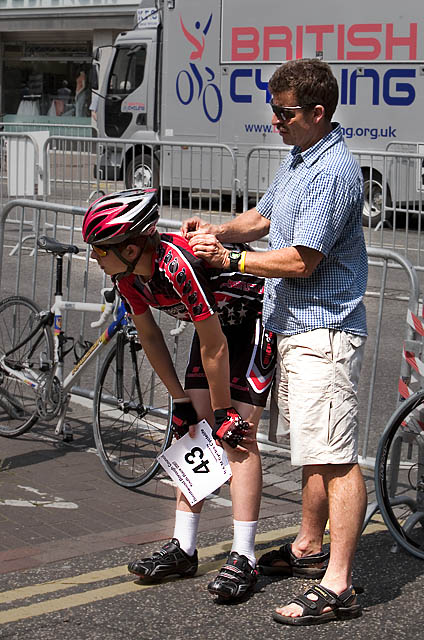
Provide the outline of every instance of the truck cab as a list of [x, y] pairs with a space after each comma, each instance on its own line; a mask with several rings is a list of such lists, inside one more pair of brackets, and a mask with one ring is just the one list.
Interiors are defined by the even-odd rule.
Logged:
[[[149, 187], [158, 185], [158, 163], [153, 142], [159, 138], [160, 94], [157, 90], [157, 71], [160, 60], [161, 27], [158, 13], [155, 11], [154, 17], [144, 21], [143, 28], [121, 33], [117, 38], [105, 72], [101, 90], [101, 100], [105, 102], [98, 111], [98, 127], [101, 137], [132, 141], [131, 145], [106, 145], [106, 157], [101, 157], [100, 164], [103, 179], [111, 180], [124, 180], [127, 186], [140, 186]], [[137, 138], [146, 142], [152, 141], [152, 145], [133, 145]]]

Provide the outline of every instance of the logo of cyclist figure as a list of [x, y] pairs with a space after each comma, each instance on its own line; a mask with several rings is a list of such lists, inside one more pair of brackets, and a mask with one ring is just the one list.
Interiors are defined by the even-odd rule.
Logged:
[[[222, 112], [222, 98], [220, 90], [217, 85], [213, 82], [215, 78], [215, 72], [209, 67], [205, 65], [204, 70], [207, 74], [205, 83], [204, 78], [197, 65], [193, 62], [189, 62], [191, 72], [185, 68], [178, 73], [176, 81], [176, 91], [179, 101], [184, 105], [188, 105], [192, 102], [195, 92], [195, 82], [197, 89], [197, 97], [198, 101], [202, 96], [202, 103], [204, 112], [209, 121], [213, 123], [217, 122], [221, 118]], [[190, 61], [196, 60], [201, 61], [204, 52], [206, 41], [206, 37], [212, 22], [213, 14], [211, 13], [201, 33], [200, 39], [191, 33], [184, 24], [182, 17], [180, 15], [180, 22], [183, 33], [185, 37], [194, 48], [189, 57]], [[198, 32], [201, 28], [201, 23], [197, 20], [194, 26]]]

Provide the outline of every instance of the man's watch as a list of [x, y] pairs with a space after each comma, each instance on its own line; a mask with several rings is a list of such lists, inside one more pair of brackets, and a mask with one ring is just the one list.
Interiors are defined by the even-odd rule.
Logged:
[[229, 252], [229, 267], [225, 270], [230, 271], [238, 271], [238, 264], [241, 258], [241, 252], [239, 251], [233, 250]]

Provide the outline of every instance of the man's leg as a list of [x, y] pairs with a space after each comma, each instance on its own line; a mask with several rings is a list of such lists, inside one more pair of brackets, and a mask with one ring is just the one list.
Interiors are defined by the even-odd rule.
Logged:
[[[301, 557], [319, 553], [322, 549], [322, 543], [325, 526], [328, 518], [328, 501], [327, 488], [325, 484], [322, 472], [323, 465], [305, 465], [302, 470], [302, 518], [300, 530], [292, 544], [292, 551], [297, 557]], [[285, 565], [284, 561], [278, 561], [276, 565]]]
[[[354, 556], [359, 538], [365, 513], [367, 500], [365, 485], [360, 468], [358, 464], [336, 464], [334, 465], [317, 465], [315, 473], [320, 472], [322, 479], [321, 484], [325, 489], [325, 493], [328, 497], [331, 541], [330, 559], [327, 570], [321, 582], [322, 585], [337, 594], [341, 594], [352, 585], [352, 568]], [[313, 535], [314, 528], [313, 519], [308, 522], [303, 519], [301, 531], [295, 541], [305, 546], [309, 536]], [[302, 615], [302, 608], [296, 604], [291, 604], [277, 609], [277, 613], [286, 616], [296, 617]], [[310, 594], [310, 599], [315, 600], [316, 596]], [[325, 514], [323, 509], [321, 518]]]

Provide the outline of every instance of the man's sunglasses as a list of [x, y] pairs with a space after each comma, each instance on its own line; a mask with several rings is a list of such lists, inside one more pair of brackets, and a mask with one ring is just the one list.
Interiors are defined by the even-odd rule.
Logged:
[[273, 112], [278, 119], [278, 120], [282, 122], [293, 119], [296, 116], [295, 111], [314, 106], [312, 104], [300, 106], [287, 107], [283, 107], [270, 102], [271, 107]]

